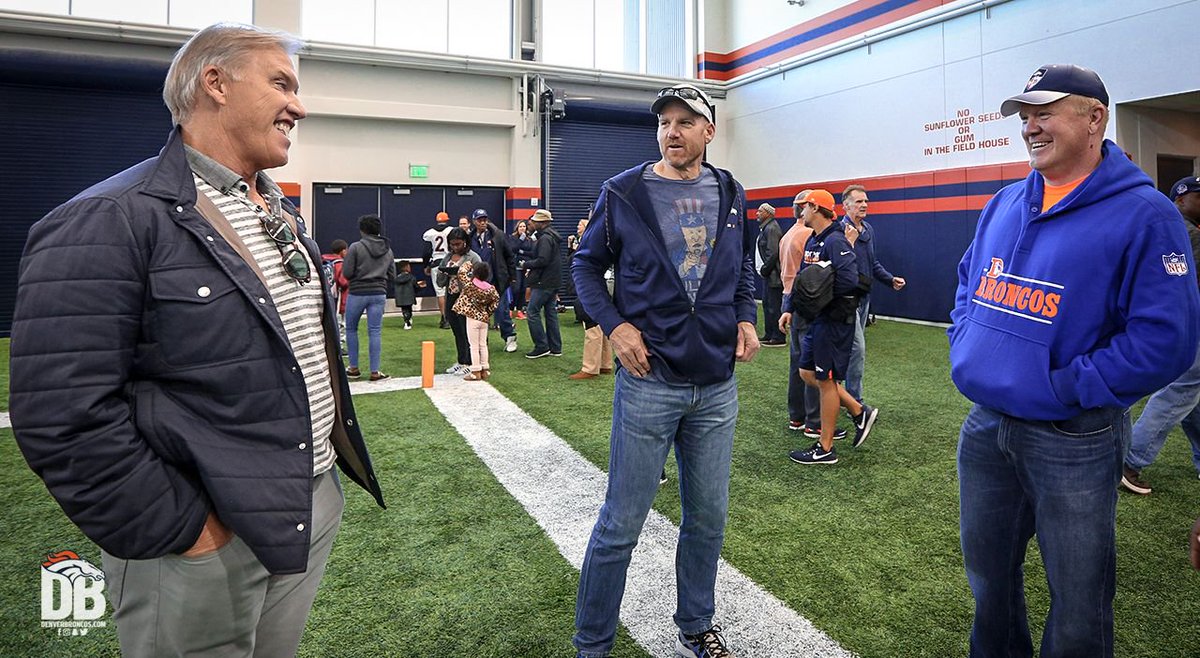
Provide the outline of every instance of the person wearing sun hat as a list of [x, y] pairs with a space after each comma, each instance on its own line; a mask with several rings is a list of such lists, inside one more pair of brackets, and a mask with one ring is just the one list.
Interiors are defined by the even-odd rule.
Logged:
[[560, 255], [562, 239], [552, 225], [552, 216], [550, 210], [538, 209], [528, 220], [532, 230], [534, 242], [534, 252], [531, 257], [518, 262], [517, 267], [527, 271], [526, 282], [531, 291], [529, 302], [527, 306], [528, 328], [533, 347], [525, 356], [531, 360], [547, 356], [562, 356], [562, 343], [556, 307], [557, 292], [561, 284], [562, 268]]
[[1038, 67], [1020, 93], [1002, 101], [1001, 114], [1018, 115], [1032, 170], [1025, 180], [1002, 188], [981, 211], [974, 238], [958, 266], [959, 283], [949, 331], [951, 376], [958, 389], [973, 402], [959, 436], [960, 537], [966, 573], [975, 601], [969, 656], [1033, 655], [1024, 598], [1023, 565], [1028, 541], [1036, 534], [1052, 599], [1040, 646], [1044, 657], [1079, 656], [1110, 658], [1113, 654], [1113, 600], [1116, 589], [1116, 490], [1131, 432], [1129, 406], [1175, 379], [1195, 360], [1200, 334], [1200, 299], [1188, 237], [1178, 212], [1116, 144], [1104, 138], [1109, 116], [1108, 91], [1097, 72], [1070, 63]]

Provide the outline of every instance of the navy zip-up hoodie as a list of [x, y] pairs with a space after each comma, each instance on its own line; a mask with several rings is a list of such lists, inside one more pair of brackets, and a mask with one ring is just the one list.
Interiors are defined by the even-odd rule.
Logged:
[[[859, 271], [856, 252], [844, 234], [845, 226], [841, 221], [834, 221], [819, 234], [812, 235], [805, 244], [804, 260], [797, 272], [803, 271], [807, 267], [822, 262], [829, 262], [834, 269], [833, 293], [835, 297], [852, 296], [859, 288]], [[830, 314], [836, 304], [831, 302], [818, 316], [817, 321], [832, 321]], [[795, 308], [792, 304], [792, 296], [788, 295], [785, 311], [796, 312]]]
[[975, 237], [958, 267], [959, 282], [949, 335], [952, 378], [961, 392], [973, 401], [1012, 416], [1033, 420], [1062, 420], [1099, 407], [1124, 408], [1175, 379], [1193, 363], [1200, 337], [1200, 303], [1188, 238], [1177, 210], [1112, 141], [1104, 140], [1101, 165], [1053, 209], [1041, 213], [1044, 179], [1036, 170], [1023, 181], [1003, 188], [982, 210]]
[[[695, 302], [691, 302], [668, 254], [642, 175], [654, 162], [646, 162], [605, 181], [571, 267], [577, 293], [586, 313], [598, 322], [607, 336], [625, 321], [639, 329], [650, 354], [651, 370], [664, 381], [702, 385], [727, 380], [733, 373], [739, 322], [756, 322], [757, 311], [753, 295], [755, 275], [753, 260], [754, 238], [745, 217], [745, 192], [728, 171], [704, 164], [717, 178], [720, 197], [717, 235]], [[604, 279], [605, 270], [614, 267], [614, 293], [610, 299]]]

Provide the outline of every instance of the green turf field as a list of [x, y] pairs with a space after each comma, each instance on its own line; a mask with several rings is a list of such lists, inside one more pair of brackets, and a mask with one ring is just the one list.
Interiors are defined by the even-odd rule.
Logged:
[[[972, 606], [958, 550], [954, 453], [958, 427], [968, 405], [949, 382], [945, 340], [942, 330], [884, 321], [868, 330], [867, 400], [882, 409], [877, 429], [861, 449], [844, 448], [838, 466], [811, 469], [789, 462], [786, 451], [802, 446], [803, 439], [785, 428], [787, 349], [764, 349], [754, 363], [738, 366], [741, 392], [725, 559], [852, 651], [865, 657], [964, 656]], [[344, 522], [301, 649], [301, 656], [451, 656], [544, 657], [569, 655], [577, 574], [419, 390], [357, 396], [358, 413], [390, 508], [378, 510], [363, 491], [348, 487]], [[1119, 575], [1116, 608], [1116, 653], [1123, 657], [1200, 657], [1200, 575], [1187, 569], [1186, 532], [1200, 510], [1200, 488], [1182, 435], [1176, 430], [1158, 462], [1144, 473], [1156, 492], [1147, 498], [1122, 494], [1118, 517]], [[119, 653], [112, 624], [81, 637], [59, 637], [39, 624], [39, 564], [47, 551], [73, 550], [98, 565], [100, 552], [70, 524], [22, 459], [6, 429], [0, 433], [0, 506], [5, 510], [0, 534], [0, 656], [110, 656]], [[612, 377], [583, 381], [565, 379], [578, 368], [583, 328], [562, 314], [565, 357], [527, 360], [528, 336], [522, 321], [517, 323], [523, 350], [506, 355], [495, 333], [492, 342], [493, 385], [603, 469], [606, 465]], [[450, 332], [436, 329], [435, 317], [419, 316], [412, 331], [403, 331], [397, 317], [385, 320], [383, 369], [394, 376], [418, 375], [420, 340], [437, 341], [439, 372], [454, 360]], [[1031, 622], [1037, 636], [1049, 602], [1035, 545], [1026, 570]], [[660, 494], [655, 508], [678, 523], [678, 495], [668, 486]], [[622, 629], [616, 650], [619, 656], [646, 656]], [[0, 385], [7, 391], [7, 359]]]

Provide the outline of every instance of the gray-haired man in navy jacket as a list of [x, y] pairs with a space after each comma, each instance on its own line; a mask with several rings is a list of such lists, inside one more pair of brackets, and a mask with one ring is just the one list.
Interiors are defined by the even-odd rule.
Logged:
[[100, 547], [124, 657], [193, 655], [294, 656], [340, 523], [343, 499], [334, 464], [382, 504], [382, 495], [354, 415], [346, 375], [339, 358], [336, 310], [316, 268], [321, 256], [295, 210], [263, 170], [287, 163], [291, 131], [305, 115], [291, 58], [301, 44], [290, 36], [249, 26], [222, 24], [201, 30], [175, 55], [163, 93], [176, 125], [160, 154], [81, 193], [43, 218], [31, 229], [21, 265], [11, 344], [11, 416], [17, 442], [30, 465], [75, 524]]

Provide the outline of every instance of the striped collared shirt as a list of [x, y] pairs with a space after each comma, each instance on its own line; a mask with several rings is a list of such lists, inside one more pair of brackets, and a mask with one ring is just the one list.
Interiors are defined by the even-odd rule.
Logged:
[[[198, 192], [210, 199], [230, 223], [254, 258], [267, 280], [267, 287], [283, 325], [306, 385], [312, 429], [311, 437], [298, 437], [297, 444], [308, 444], [312, 448], [314, 476], [325, 472], [333, 466], [336, 456], [329, 438], [335, 418], [335, 408], [322, 319], [323, 290], [320, 284], [320, 272], [300, 243], [295, 245], [308, 261], [314, 279], [304, 286], [286, 274], [280, 249], [264, 230], [262, 219], [267, 217], [267, 212], [249, 199], [247, 184], [232, 171], [190, 147], [185, 147]], [[282, 192], [264, 173], [258, 172], [258, 190], [268, 202], [268, 207], [278, 207], [270, 201], [282, 197]]]

